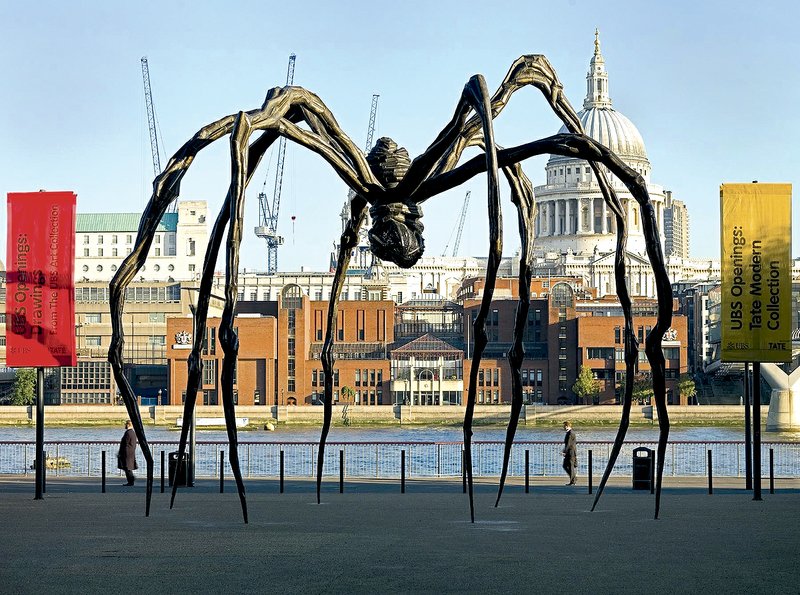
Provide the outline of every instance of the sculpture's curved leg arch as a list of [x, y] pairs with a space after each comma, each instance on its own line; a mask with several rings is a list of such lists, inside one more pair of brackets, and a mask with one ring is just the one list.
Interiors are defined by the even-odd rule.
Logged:
[[351, 251], [358, 245], [358, 234], [366, 216], [366, 201], [356, 194], [352, 199], [350, 205], [351, 212], [350, 217], [341, 237], [336, 269], [328, 308], [326, 333], [321, 355], [324, 378], [323, 422], [317, 460], [316, 491], [318, 504], [321, 500], [321, 486], [324, 464], [325, 446], [331, 423], [333, 395], [333, 371], [334, 359], [333, 350], [338, 304], [349, 263]]
[[219, 340], [224, 353], [221, 376], [222, 397], [229, 444], [229, 459], [236, 483], [240, 499], [244, 522], [248, 522], [247, 506], [243, 481], [238, 458], [238, 442], [233, 391], [233, 385], [239, 345], [238, 337], [233, 325], [238, 294], [238, 280], [239, 248], [242, 236], [245, 191], [248, 179], [248, 156], [247, 143], [252, 130], [249, 118], [240, 111], [231, 134], [230, 140], [232, 167], [230, 190], [230, 219], [228, 229], [226, 267], [225, 303], [219, 329]]
[[502, 468], [495, 507], [499, 505], [507, 475], [513, 443], [516, 432], [523, 403], [521, 368], [525, 354], [523, 341], [530, 305], [530, 288], [532, 276], [532, 258], [534, 234], [535, 203], [531, 184], [518, 164], [502, 168], [511, 189], [512, 201], [517, 209], [519, 230], [521, 242], [518, 284], [519, 288], [519, 300], [515, 316], [513, 344], [507, 355], [511, 369], [512, 391], [512, 399], [510, 415], [506, 435]]
[[493, 132], [488, 93], [483, 77], [477, 76], [470, 79], [465, 88], [464, 97], [482, 118], [488, 190], [488, 207], [490, 246], [484, 292], [480, 308], [474, 323], [474, 347], [470, 373], [470, 381], [463, 428], [466, 472], [468, 483], [471, 521], [474, 522], [474, 502], [471, 445], [477, 377], [483, 352], [488, 342], [485, 326], [493, 295], [502, 253], [502, 214], [500, 204], [497, 153]]

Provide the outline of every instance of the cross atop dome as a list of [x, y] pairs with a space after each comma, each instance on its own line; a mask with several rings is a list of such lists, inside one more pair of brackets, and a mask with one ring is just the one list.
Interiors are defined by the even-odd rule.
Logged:
[[594, 53], [591, 59], [589, 70], [587, 74], [587, 94], [583, 105], [584, 109], [599, 108], [611, 108], [611, 101], [608, 92], [608, 76], [606, 71], [603, 57], [600, 50], [599, 32], [596, 28], [594, 45], [595, 45]]

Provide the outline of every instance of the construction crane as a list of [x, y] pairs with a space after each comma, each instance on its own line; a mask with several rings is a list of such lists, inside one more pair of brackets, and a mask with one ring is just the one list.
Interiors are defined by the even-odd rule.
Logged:
[[[277, 258], [278, 246], [283, 244], [284, 238], [277, 234], [278, 221], [284, 164], [286, 145], [286, 138], [281, 136], [279, 140], [277, 165], [273, 197], [271, 205], [264, 190], [267, 181], [258, 196], [259, 206], [259, 223], [255, 230], [255, 235], [267, 241], [267, 274], [274, 275], [277, 271]], [[289, 57], [286, 81], [287, 86], [293, 84], [296, 56], [293, 52]]]
[[[161, 172], [160, 153], [158, 139], [158, 128], [152, 96], [148, 60], [146, 56], [141, 58], [141, 63], [146, 109], [148, 121], [154, 176], [158, 176]], [[177, 202], [172, 202], [167, 211], [174, 214], [177, 210]]]
[[[467, 191], [456, 228], [451, 233], [450, 239], [452, 238], [454, 232], [456, 236], [451, 255], [453, 257], [457, 256], [458, 250], [460, 245], [462, 234], [471, 195], [471, 191]], [[441, 255], [442, 256], [446, 256], [450, 240], [449, 238], [448, 241]]]

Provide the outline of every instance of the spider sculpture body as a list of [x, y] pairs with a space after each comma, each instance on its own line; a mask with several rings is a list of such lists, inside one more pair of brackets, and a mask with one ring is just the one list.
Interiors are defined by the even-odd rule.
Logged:
[[[230, 188], [212, 230], [200, 284], [186, 394], [184, 419], [191, 419], [201, 376], [201, 344], [205, 329], [215, 262], [227, 227], [225, 304], [218, 334], [224, 355], [221, 377], [223, 403], [230, 448], [229, 460], [235, 477], [244, 519], [247, 523], [247, 503], [239, 465], [233, 396], [233, 372], [239, 344], [233, 327], [245, 189], [266, 150], [280, 135], [319, 154], [353, 191], [349, 220], [342, 234], [327, 317], [327, 328], [321, 357], [324, 374], [324, 415], [317, 465], [317, 498], [319, 502], [325, 445], [332, 417], [333, 339], [339, 297], [351, 253], [368, 210], [374, 222], [369, 234], [372, 252], [380, 258], [409, 268], [421, 257], [424, 247], [421, 203], [482, 173], [486, 173], [490, 238], [485, 290], [473, 328], [474, 345], [463, 429], [471, 517], [474, 522], [471, 441], [478, 368], [488, 340], [485, 328], [502, 253], [502, 220], [499, 185], [500, 171], [506, 177], [516, 211], [521, 242], [519, 284], [520, 298], [515, 319], [513, 344], [508, 353], [512, 374], [512, 402], [496, 505], [501, 497], [522, 403], [521, 367], [524, 356], [522, 337], [529, 307], [535, 203], [531, 184], [519, 164], [529, 157], [547, 153], [587, 159], [617, 224], [616, 285], [625, 316], [625, 358], [627, 369], [623, 415], [612, 452], [592, 509], [597, 503], [625, 438], [632, 401], [633, 370], [637, 357], [630, 300], [625, 281], [626, 224], [621, 203], [608, 180], [606, 171], [615, 174], [627, 187], [640, 205], [648, 255], [655, 273], [659, 302], [658, 321], [646, 339], [646, 353], [651, 365], [660, 428], [655, 517], [659, 509], [663, 463], [669, 427], [666, 405], [662, 337], [671, 324], [672, 293], [663, 258], [655, 217], [643, 178], [605, 147], [583, 134], [581, 124], [548, 60], [542, 55], [526, 55], [515, 61], [496, 93], [490, 95], [483, 77], [475, 74], [465, 85], [453, 115], [428, 148], [413, 160], [393, 140], [382, 137], [366, 157], [343, 131], [319, 97], [300, 87], [272, 88], [260, 108], [227, 116], [200, 129], [170, 160], [163, 173], [154, 180], [152, 196], [143, 214], [134, 250], [123, 262], [110, 285], [113, 336], [108, 356], [147, 463], [147, 489], [146, 512], [149, 516], [153, 476], [153, 461], [131, 387], [122, 372], [123, 328], [122, 324], [125, 290], [144, 263], [158, 224], [170, 203], [178, 197], [180, 182], [198, 152], [224, 136], [229, 136], [232, 169]], [[494, 139], [493, 122], [516, 91], [528, 85], [538, 88], [569, 132], [508, 148], [500, 148]], [[460, 163], [465, 148], [476, 145], [484, 153]], [[185, 453], [189, 427], [183, 425], [178, 457]], [[175, 498], [177, 483], [173, 488], [171, 506]]]

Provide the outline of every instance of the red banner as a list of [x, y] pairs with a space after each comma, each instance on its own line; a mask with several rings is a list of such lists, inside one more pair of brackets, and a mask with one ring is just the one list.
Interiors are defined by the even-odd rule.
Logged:
[[6, 329], [6, 360], [9, 367], [51, 367], [76, 365], [74, 287], [75, 227], [76, 195], [71, 192], [8, 193], [8, 201]]

